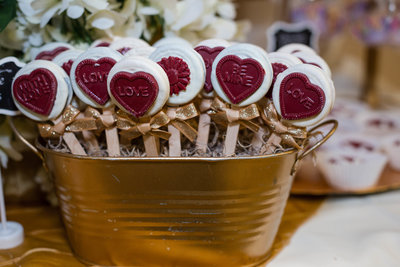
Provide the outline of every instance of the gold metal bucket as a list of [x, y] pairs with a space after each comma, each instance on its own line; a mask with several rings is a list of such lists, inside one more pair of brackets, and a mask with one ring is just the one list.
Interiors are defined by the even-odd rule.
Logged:
[[264, 156], [228, 158], [107, 158], [77, 156], [53, 151], [35, 143], [43, 155], [33, 147], [36, 151], [42, 157], [55, 183], [63, 220], [71, 246], [76, 256], [84, 263], [109, 266], [259, 266], [266, 261], [279, 226], [290, 190], [296, 163], [328, 139], [337, 127], [337, 121], [327, 121], [321, 125], [333, 124], [332, 129], [315, 145], [300, 155], [293, 151]]

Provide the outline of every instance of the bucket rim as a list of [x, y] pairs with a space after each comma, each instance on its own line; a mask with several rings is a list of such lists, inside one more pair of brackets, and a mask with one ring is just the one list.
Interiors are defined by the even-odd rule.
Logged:
[[95, 156], [75, 155], [74, 154], [61, 152], [46, 148], [41, 144], [38, 138], [35, 141], [35, 146], [46, 155], [46, 154], [50, 154], [62, 157], [76, 159], [89, 160], [112, 161], [153, 161], [151, 162], [157, 161], [162, 162], [169, 161], [179, 161], [183, 162], [194, 161], [215, 161], [213, 162], [232, 160], [248, 160], [261, 159], [281, 157], [293, 154], [300, 151], [294, 149], [290, 149], [285, 151], [273, 154], [264, 155], [248, 156], [224, 157], [127, 157], [123, 156], [113, 157]]

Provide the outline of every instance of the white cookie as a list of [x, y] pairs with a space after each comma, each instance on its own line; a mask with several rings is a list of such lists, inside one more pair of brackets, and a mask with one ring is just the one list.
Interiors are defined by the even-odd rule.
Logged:
[[112, 39], [104, 38], [100, 39], [98, 39], [93, 42], [90, 46], [89, 48], [102, 47], [109, 47], [113, 41]]
[[289, 67], [296, 65], [304, 63], [303, 62], [295, 56], [292, 55], [287, 53], [281, 52], [271, 52], [273, 53], [268, 53], [268, 57], [271, 63], [279, 63]]
[[[104, 108], [110, 106], [112, 102], [108, 101], [102, 104], [101, 100], [96, 101], [95, 98], [90, 96], [90, 92], [85, 91], [79, 84], [76, 74], [77, 72], [77, 68], [80, 66], [81, 62], [85, 62], [87, 60], [94, 60], [94, 61], [111, 59], [117, 62], [124, 57], [118, 52], [110, 48], [104, 47], [97, 47], [95, 48], [91, 48], [86, 51], [79, 56], [74, 62], [72, 66], [70, 75], [72, 87], [76, 96], [87, 105], [98, 108]], [[96, 78], [102, 86], [105, 85], [104, 89], [107, 91], [106, 83], [108, 78], [104, 79], [104, 76], [108, 77], [108, 73], [95, 72], [94, 74], [98, 74], [101, 76]]]
[[148, 58], [156, 49], [155, 47], [149, 46], [143, 46], [141, 47], [137, 47], [128, 51], [124, 56], [139, 56]]
[[277, 52], [281, 52], [291, 54], [293, 53], [302, 51], [312, 53], [317, 54], [315, 50], [312, 48], [304, 44], [298, 43], [293, 43], [283, 46], [277, 50]]
[[130, 37], [122, 37], [124, 38], [119, 38], [114, 40], [110, 45], [109, 48], [114, 49], [114, 50], [119, 52], [124, 55], [130, 50], [142, 47], [146, 47], [150, 45], [149, 44], [143, 40], [141, 39]]
[[[223, 50], [216, 58], [212, 67], [211, 79], [215, 92], [225, 101], [230, 104], [242, 107], [255, 103], [264, 97], [268, 91], [272, 82], [273, 74], [272, 67], [266, 52], [264, 50], [257, 46], [249, 44], [235, 44]], [[238, 103], [235, 104], [224, 91], [217, 77], [217, 68], [222, 59], [234, 56], [242, 60], [250, 59], [254, 62], [253, 67], [256, 63], [256, 67], [260, 67], [264, 74], [262, 80], [259, 80], [257, 88], [253, 90], [254, 92]], [[242, 86], [249, 87], [245, 82], [251, 81], [255, 78], [244, 73], [237, 73], [235, 76], [234, 73], [227, 73], [231, 77], [226, 77], [227, 83], [234, 84], [242, 83]], [[241, 68], [237, 71], [245, 71], [247, 68]], [[230, 82], [228, 78], [232, 80]]]
[[170, 82], [170, 95], [167, 104], [171, 106], [177, 106], [185, 104], [194, 99], [200, 92], [204, 85], [205, 77], [205, 66], [201, 56], [192, 48], [187, 46], [167, 45], [158, 47], [150, 56], [150, 59], [160, 64], [165, 70]]
[[192, 47], [191, 43], [190, 43], [184, 39], [179, 37], [166, 37], [162, 38], [153, 44], [153, 47], [157, 48], [161, 46], [168, 45], [185, 45], [191, 47]]
[[[170, 87], [169, 83], [168, 78], [164, 70], [155, 62], [151, 60], [144, 57], [136, 56], [130, 56], [126, 57], [113, 66], [109, 74], [107, 81], [107, 85], [108, 91], [113, 103], [126, 112], [131, 114], [135, 116], [124, 103], [119, 102], [114, 95], [116, 91], [112, 90], [111, 86], [113, 79], [115, 83], [115, 78], [122, 73], [127, 73], [132, 74], [140, 72], [150, 74], [155, 80], [158, 86], [158, 92], [157, 96], [154, 101], [148, 109], [145, 114], [139, 117], [146, 116], [151, 116], [159, 112], [164, 106], [168, 99], [170, 92]], [[128, 89], [133, 93], [132, 86]], [[125, 93], [124, 97], [128, 97]]]
[[[68, 84], [65, 79], [66, 74], [63, 69], [54, 63], [50, 61], [44, 60], [34, 60], [23, 67], [16, 75], [13, 82], [13, 98], [18, 109], [26, 116], [34, 120], [39, 121], [44, 121], [57, 118], [62, 112], [66, 104], [69, 97], [70, 92], [68, 86]], [[23, 75], [30, 75], [34, 70], [44, 69], [49, 72], [55, 77], [56, 81], [55, 99], [50, 111], [48, 115], [39, 114], [33, 111], [20, 103], [15, 94], [16, 86], [17, 79]], [[28, 97], [34, 95], [38, 92], [47, 89], [43, 84], [43, 77], [39, 75], [39, 79], [36, 79], [36, 83], [31, 83], [25, 87], [29, 89], [26, 94]], [[46, 91], [42, 95], [48, 94]], [[48, 85], [47, 81], [44, 83]], [[34, 85], [38, 86], [39, 83], [39, 88]], [[32, 99], [36, 98], [34, 96]]]
[[300, 52], [295, 52], [291, 54], [297, 57], [303, 62], [307, 64], [311, 64], [321, 68], [322, 70], [326, 72], [326, 73], [331, 79], [332, 75], [331, 71], [325, 60], [323, 59], [319, 56], [317, 54], [304, 51], [298, 51]]
[[[300, 64], [288, 68], [288, 69], [278, 75], [273, 90], [273, 101], [277, 111], [284, 121], [290, 124], [300, 127], [308, 127], [316, 124], [326, 117], [332, 109], [334, 99], [334, 95], [332, 93], [332, 84], [331, 80], [324, 71], [317, 67], [309, 64]], [[318, 93], [322, 93], [324, 99], [323, 103], [320, 97], [312, 98], [304, 93], [306, 90], [299, 87], [290, 80], [287, 79], [288, 75], [296, 79], [299, 73], [301, 77], [305, 76], [311, 86], [319, 88]], [[290, 100], [286, 102], [285, 107], [282, 106], [280, 101], [281, 93], [286, 93], [286, 99]], [[287, 83], [292, 83], [294, 87], [290, 88], [285, 92], [280, 90]], [[302, 115], [301, 112], [311, 112], [315, 110], [315, 114], [309, 115]], [[292, 114], [290, 119], [288, 114]], [[293, 110], [296, 103], [297, 107]], [[299, 119], [295, 118], [297, 115]]]
[[48, 43], [37, 49], [32, 49], [31, 52], [31, 56], [32, 60], [34, 59], [38, 59], [51, 60], [55, 57], [62, 52], [63, 52], [70, 49], [74, 49], [74, 47], [69, 44], [60, 42], [50, 42], [52, 43]]
[[[231, 45], [230, 44], [229, 42], [223, 39], [208, 39], [203, 41], [196, 45], [194, 49], [200, 54], [202, 58], [201, 59], [203, 60], [206, 73], [206, 78], [205, 83], [204, 90], [202, 90], [202, 95], [207, 98], [213, 98], [215, 94], [214, 91], [215, 90], [209, 91], [211, 87], [212, 89], [211, 79], [211, 75], [213, 59], [212, 61], [206, 56], [211, 54], [204, 50], [205, 47], [207, 49], [225, 48]], [[214, 53], [214, 52], [210, 53], [212, 54], [216, 57]]]

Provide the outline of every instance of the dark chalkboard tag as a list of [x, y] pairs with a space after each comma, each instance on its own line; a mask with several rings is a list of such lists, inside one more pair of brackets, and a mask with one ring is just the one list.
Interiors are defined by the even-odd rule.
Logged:
[[20, 113], [15, 104], [12, 95], [12, 83], [14, 78], [16, 74], [25, 64], [21, 62], [15, 57], [7, 57], [0, 60], [0, 114], [11, 116], [19, 115]]
[[318, 51], [318, 42], [319, 34], [313, 25], [307, 22], [295, 23], [287, 23], [279, 21], [269, 27], [267, 31], [268, 51], [271, 52], [275, 51], [285, 45], [293, 43], [299, 43], [304, 44], [312, 48], [316, 51]]

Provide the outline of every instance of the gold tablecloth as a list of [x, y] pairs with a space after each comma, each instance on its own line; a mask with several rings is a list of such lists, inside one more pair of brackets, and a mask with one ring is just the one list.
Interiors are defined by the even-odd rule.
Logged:
[[[81, 267], [85, 266], [75, 258], [68, 243], [58, 210], [59, 209], [47, 206], [24, 207], [20, 206], [7, 207], [7, 215], [9, 220], [20, 222], [23, 226], [25, 231], [25, 239], [23, 244], [15, 248], [7, 250], [0, 250], [0, 266], [15, 267], [15, 266], [28, 267], [49, 267], [56, 266]], [[291, 197], [288, 201], [280, 227], [272, 249], [272, 255], [271, 259], [280, 252], [282, 248], [290, 242], [290, 239], [300, 225], [310, 218], [322, 203], [324, 198], [309, 198]]]

